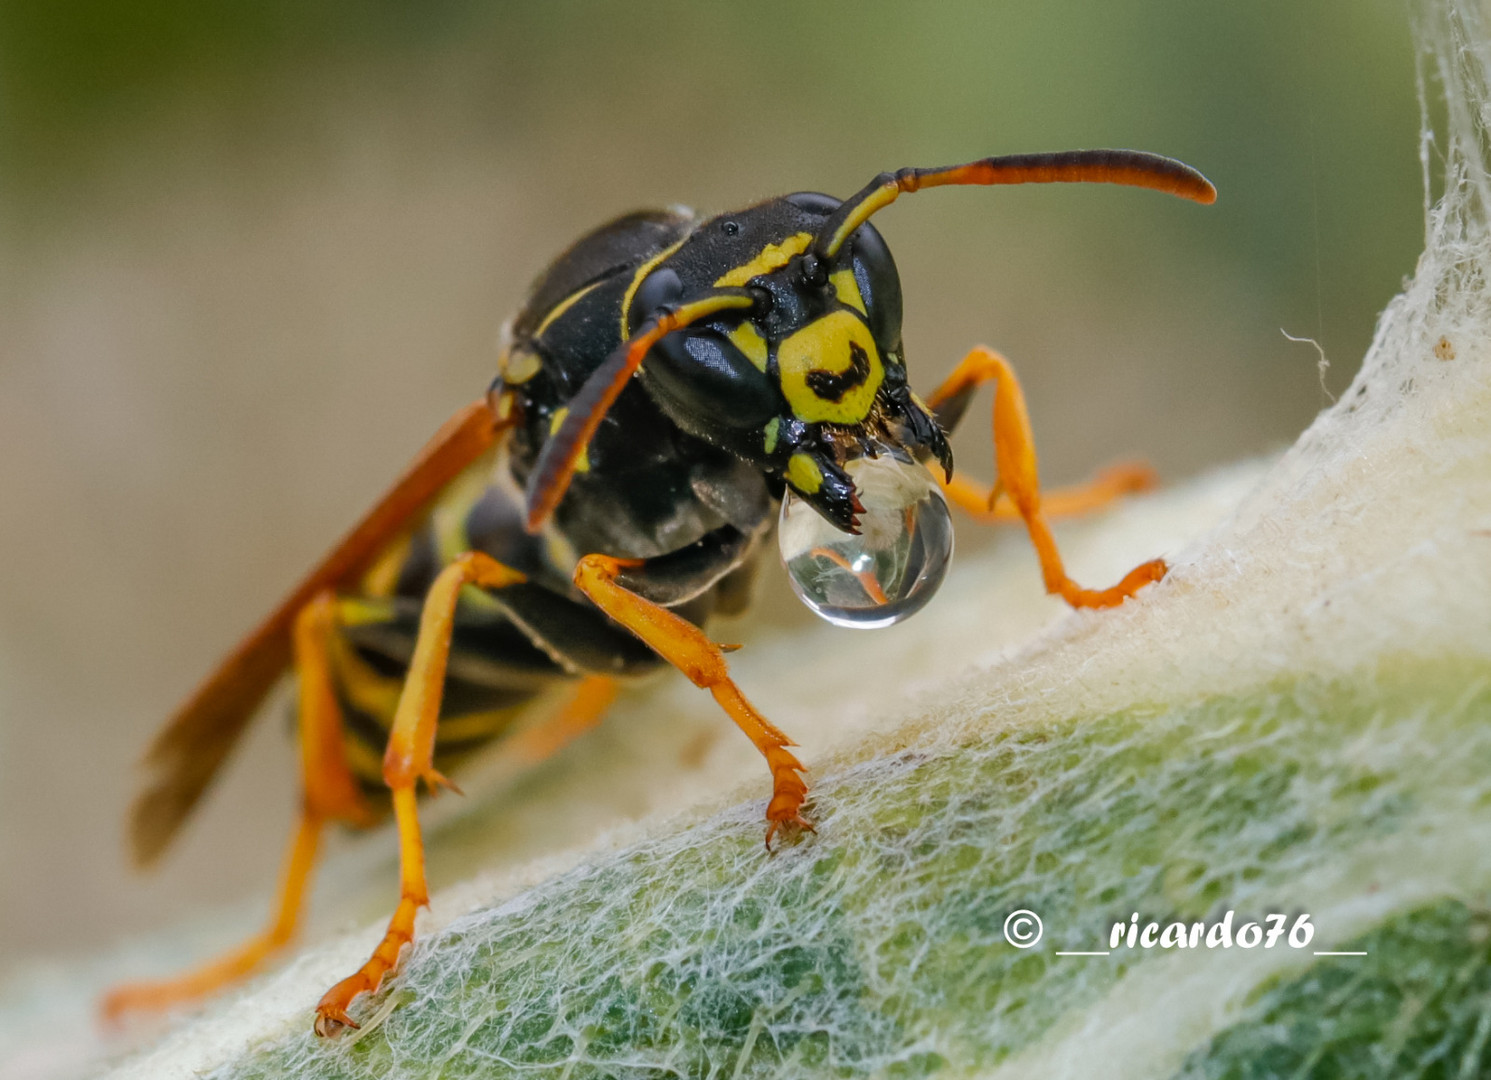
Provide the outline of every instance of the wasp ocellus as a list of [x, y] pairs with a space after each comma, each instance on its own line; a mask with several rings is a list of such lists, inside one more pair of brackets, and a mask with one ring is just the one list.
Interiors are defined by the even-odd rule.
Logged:
[[[1046, 518], [1093, 507], [1149, 482], [1146, 469], [1118, 468], [1079, 488], [1042, 495], [1023, 395], [1007, 360], [977, 347], [925, 398], [911, 390], [902, 338], [902, 294], [894, 259], [869, 218], [903, 194], [938, 186], [1098, 181], [1150, 188], [1208, 204], [1216, 197], [1211, 183], [1182, 162], [1134, 151], [1102, 150], [989, 158], [965, 165], [884, 173], [847, 200], [800, 192], [708, 218], [679, 209], [630, 213], [582, 237], [541, 275], [506, 333], [497, 376], [484, 397], [454, 415], [382, 499], [186, 702], [155, 740], [146, 759], [154, 775], [133, 809], [129, 834], [136, 862], [149, 865], [168, 845], [275, 682], [294, 667], [303, 802], [270, 926], [231, 955], [180, 979], [119, 987], [103, 1004], [110, 1016], [196, 997], [252, 971], [292, 936], [325, 825], [369, 826], [393, 812], [400, 844], [400, 901], [370, 960], [320, 999], [314, 1029], [325, 1036], [355, 1024], [348, 1007], [394, 967], [428, 898], [415, 785], [437, 788], [474, 750], [514, 732], [526, 706], [559, 681], [574, 684], [570, 702], [546, 723], [541, 742], [553, 747], [594, 724], [625, 682], [670, 664], [707, 691], [764, 756], [772, 779], [765, 834], [811, 826], [803, 814], [806, 785], [790, 739], [755, 709], [730, 677], [723, 649], [702, 630], [712, 615], [741, 611], [774, 530], [795, 591], [814, 611], [843, 626], [876, 627], [910, 616], [934, 593], [952, 553], [948, 501], [980, 521], [1023, 521], [1036, 550], [1047, 590], [1082, 608], [1118, 605], [1167, 571], [1161, 559], [1142, 564], [1109, 589], [1085, 589], [1067, 577]], [[995, 483], [984, 486], [955, 472], [947, 437], [981, 384], [994, 381]]]

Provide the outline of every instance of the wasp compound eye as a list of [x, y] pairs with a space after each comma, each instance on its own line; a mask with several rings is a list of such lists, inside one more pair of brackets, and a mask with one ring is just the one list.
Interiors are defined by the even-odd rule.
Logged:
[[663, 308], [677, 303], [683, 294], [683, 285], [677, 273], [670, 268], [662, 268], [650, 274], [637, 289], [628, 314], [631, 326], [638, 326], [654, 313]]
[[877, 458], [861, 457], [845, 464], [864, 510], [859, 516], [860, 532], [857, 536], [838, 530], [789, 488], [782, 503], [779, 526], [780, 553], [794, 591], [806, 606], [833, 625], [870, 630], [895, 624], [920, 610], [938, 590], [951, 558], [953, 543], [952, 525], [946, 501], [931, 474], [922, 465], [884, 452]]

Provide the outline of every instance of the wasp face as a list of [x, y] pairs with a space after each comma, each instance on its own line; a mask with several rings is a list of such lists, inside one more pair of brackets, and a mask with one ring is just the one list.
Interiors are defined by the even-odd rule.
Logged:
[[823, 195], [798, 194], [704, 223], [679, 250], [650, 270], [637, 288], [630, 313], [634, 325], [654, 309], [708, 288], [746, 287], [758, 298], [754, 309], [683, 329], [660, 341], [642, 367], [643, 384], [683, 429], [734, 452], [788, 486], [832, 524], [847, 532], [855, 531], [862, 506], [846, 464], [858, 457], [887, 453], [936, 458], [951, 472], [950, 452], [935, 419], [908, 389], [901, 345], [901, 292], [894, 261], [877, 231], [866, 223], [830, 261], [813, 251], [816, 234], [839, 201]]

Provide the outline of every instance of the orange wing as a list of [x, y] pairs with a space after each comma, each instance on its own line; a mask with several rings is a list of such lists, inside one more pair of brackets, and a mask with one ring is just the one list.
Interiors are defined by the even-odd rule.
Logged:
[[497, 419], [485, 398], [459, 411], [436, 433], [387, 492], [257, 628], [253, 630], [176, 712], [150, 745], [144, 761], [153, 776], [130, 810], [129, 841], [135, 865], [147, 867], [165, 850], [270, 691], [290, 663], [292, 626], [299, 610], [322, 590], [343, 588], [366, 572], [382, 549], [460, 473], [494, 444], [512, 421]]

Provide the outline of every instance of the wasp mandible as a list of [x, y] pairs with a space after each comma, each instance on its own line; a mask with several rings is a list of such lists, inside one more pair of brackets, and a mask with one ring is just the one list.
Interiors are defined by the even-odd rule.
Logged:
[[[297, 672], [302, 804], [270, 927], [230, 955], [180, 979], [118, 987], [103, 1005], [109, 1016], [193, 998], [249, 973], [292, 936], [325, 825], [369, 826], [393, 811], [400, 845], [400, 898], [383, 939], [367, 962], [320, 999], [314, 1029], [325, 1036], [356, 1025], [347, 1008], [394, 967], [428, 898], [415, 785], [438, 789], [471, 752], [514, 731], [525, 707], [556, 681], [574, 682], [573, 697], [546, 725], [553, 746], [595, 724], [624, 682], [670, 663], [711, 695], [765, 757], [773, 781], [765, 834], [811, 826], [801, 812], [807, 789], [790, 739], [754, 708], [730, 677], [723, 649], [702, 630], [710, 616], [741, 611], [774, 528], [795, 591], [815, 612], [843, 626], [880, 627], [913, 614], [935, 591], [952, 553], [947, 499], [981, 520], [1022, 520], [1036, 549], [1047, 590], [1079, 608], [1116, 606], [1167, 572], [1162, 559], [1143, 563], [1109, 589], [1085, 589], [1067, 577], [1046, 516], [1090, 508], [1148, 482], [1145, 469], [1119, 468], [1078, 489], [1042, 496], [1023, 395], [1009, 362], [989, 348], [976, 348], [924, 399], [909, 387], [902, 341], [902, 294], [893, 257], [869, 218], [904, 194], [944, 185], [1099, 182], [1145, 187], [1210, 204], [1217, 193], [1202, 175], [1179, 161], [1133, 150], [1092, 150], [989, 158], [963, 165], [883, 173], [848, 200], [801, 192], [705, 219], [679, 209], [630, 213], [584, 236], [547, 268], [507, 331], [496, 378], [486, 396], [454, 415], [383, 498], [184, 704], [154, 741], [146, 758], [155, 775], [133, 807], [129, 833], [136, 862], [149, 865], [169, 844], [272, 687], [290, 666]], [[955, 473], [947, 436], [982, 383], [994, 381], [995, 483], [984, 486]]]

